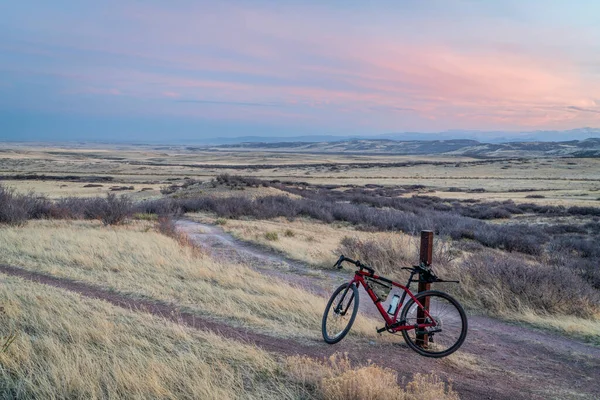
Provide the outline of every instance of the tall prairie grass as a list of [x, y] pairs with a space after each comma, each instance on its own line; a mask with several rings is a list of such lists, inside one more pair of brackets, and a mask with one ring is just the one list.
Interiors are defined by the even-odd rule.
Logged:
[[[25, 227], [6, 227], [0, 230], [0, 263], [10, 264], [41, 272], [103, 286], [130, 296], [147, 298], [172, 303], [188, 311], [225, 320], [240, 326], [250, 326], [268, 334], [292, 337], [320, 338], [320, 323], [326, 300], [307, 291], [254, 271], [243, 265], [219, 262], [189, 246], [182, 245], [180, 240], [165, 236], [155, 231], [153, 224], [143, 221], [119, 227], [104, 227], [100, 222], [86, 221], [32, 221]], [[364, 336], [375, 335], [375, 322], [365, 318], [358, 318], [351, 332]]]

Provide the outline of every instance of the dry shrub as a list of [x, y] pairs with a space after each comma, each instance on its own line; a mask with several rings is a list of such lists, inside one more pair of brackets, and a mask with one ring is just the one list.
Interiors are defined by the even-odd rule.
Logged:
[[49, 216], [51, 207], [51, 203], [43, 197], [37, 197], [34, 193], [24, 194], [17, 194], [14, 189], [6, 187], [0, 184], [0, 223], [17, 226], [24, 225], [28, 219], [35, 218], [44, 218]]
[[93, 219], [100, 219], [104, 225], [117, 225], [123, 223], [133, 215], [133, 203], [131, 199], [125, 196], [118, 197], [111, 193], [104, 198], [96, 198], [88, 200], [88, 206], [86, 212], [86, 217]]
[[13, 189], [6, 188], [0, 185], [0, 223], [6, 223], [10, 225], [22, 225], [28, 220], [29, 214], [24, 201], [23, 196], [16, 195]]
[[270, 241], [275, 241], [279, 240], [279, 237], [277, 232], [269, 232], [265, 233], [265, 238]]
[[404, 237], [399, 236], [396, 238], [391, 237], [368, 240], [347, 236], [342, 239], [340, 243], [339, 252], [350, 258], [358, 259], [382, 273], [388, 273], [397, 270], [398, 265], [408, 265], [416, 261], [415, 253], [412, 243]]
[[509, 315], [515, 312], [533, 312], [539, 314], [559, 314], [590, 318], [597, 314], [600, 309], [600, 295], [591, 285], [578, 275], [574, 274], [572, 269], [556, 266], [551, 266], [529, 261], [517, 256], [491, 253], [480, 253], [466, 259], [460, 268], [462, 284], [460, 286], [462, 297], [476, 307], [498, 315]]
[[387, 368], [383, 368], [371, 363], [361, 366], [353, 366], [349, 359], [347, 354], [341, 355], [337, 353], [322, 361], [313, 359], [306, 356], [295, 356], [287, 358], [287, 368], [288, 374], [293, 380], [302, 384], [321, 397], [328, 400], [451, 400], [459, 399], [457, 393], [448, 385], [435, 375], [427, 375], [415, 374], [412, 380], [402, 388], [398, 383], [398, 377], [396, 372]]
[[[361, 260], [382, 274], [395, 274], [399, 272], [399, 267], [414, 265], [419, 262], [419, 240], [415, 237], [398, 236], [396, 237], [380, 237], [368, 240], [362, 239], [355, 237], [344, 237], [341, 241], [338, 251], [348, 257]], [[446, 270], [446, 266], [455, 258], [455, 251], [452, 247], [450, 242], [436, 237], [435, 239], [433, 259], [436, 266], [442, 270]]]
[[293, 237], [295, 236], [295, 232], [294, 231], [290, 229], [286, 229], [284, 233], [284, 236], [287, 237]]
[[406, 399], [406, 393], [397, 383], [397, 375], [394, 371], [371, 364], [357, 369], [352, 369], [344, 372], [340, 375], [324, 379], [321, 384], [321, 388], [325, 399], [334, 400], [373, 400]]

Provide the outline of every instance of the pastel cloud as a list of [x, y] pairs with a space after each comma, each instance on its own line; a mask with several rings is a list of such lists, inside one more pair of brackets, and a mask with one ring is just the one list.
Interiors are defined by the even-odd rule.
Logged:
[[[300, 124], [307, 130], [343, 133], [360, 128], [361, 133], [404, 130], [572, 128], [582, 126], [600, 126], [600, 80], [596, 56], [600, 29], [585, 24], [564, 36], [560, 21], [541, 22], [511, 2], [515, 9], [508, 12], [502, 6], [479, 8], [466, 15], [437, 2], [440, 11], [430, 13], [410, 2], [388, 13], [352, 7], [345, 11], [321, 5], [257, 5], [251, 9], [248, 3], [182, 3], [177, 9], [167, 3], [160, 7], [144, 3], [107, 2], [101, 13], [80, 4], [69, 14], [59, 8], [73, 5], [58, 3], [54, 8], [44, 4], [25, 19], [25, 9], [15, 5], [3, 29], [11, 32], [8, 42], [0, 45], [0, 71], [11, 84], [0, 84], [0, 108], [10, 108], [18, 90], [20, 109], [53, 112], [93, 113], [109, 116], [132, 112], [136, 117], [145, 115], [220, 120], [278, 125], [283, 129], [291, 123]], [[520, 12], [525, 22], [505, 16]], [[547, 38], [535, 37], [531, 32], [542, 32]], [[120, 97], [117, 105], [105, 97]], [[458, 11], [465, 2], [455, 2]]]

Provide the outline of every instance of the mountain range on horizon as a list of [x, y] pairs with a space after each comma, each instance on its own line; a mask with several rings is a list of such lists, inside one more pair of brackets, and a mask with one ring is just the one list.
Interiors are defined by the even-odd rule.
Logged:
[[354, 140], [384, 140], [407, 141], [466, 140], [474, 140], [487, 143], [532, 142], [554, 142], [574, 140], [581, 140], [600, 137], [600, 128], [585, 127], [568, 130], [542, 130], [517, 132], [495, 131], [453, 130], [429, 133], [421, 132], [410, 132], [388, 133], [372, 135], [321, 135], [283, 136], [249, 136], [212, 138], [180, 141], [183, 143], [191, 143], [217, 145], [222, 144], [251, 143], [279, 143], [302, 142], [308, 143], [321, 142], [330, 142]]
[[5, 136], [0, 132], [0, 142], [77, 143], [81, 144], [90, 143], [120, 144], [177, 145], [210, 146], [253, 144], [263, 143], [267, 144], [282, 143], [330, 143], [363, 140], [376, 141], [380, 140], [397, 141], [452, 141], [469, 140], [488, 144], [526, 142], [562, 142], [574, 140], [582, 140], [594, 138], [600, 138], [600, 128], [585, 127], [568, 130], [542, 130], [517, 132], [497, 131], [463, 130], [449, 130], [438, 132], [407, 132], [387, 133], [371, 135], [339, 135], [323, 134], [287, 136], [283, 135], [212, 137], [210, 133], [203, 133], [204, 138], [193, 138], [191, 134], [179, 138], [176, 132], [170, 135], [170, 139], [143, 139], [139, 137], [129, 138], [125, 135], [122, 139], [101, 139], [95, 136], [88, 138], [70, 138], [62, 137], [55, 140], [50, 140], [46, 137], [25, 137], [25, 138]]
[[600, 138], [589, 138], [582, 140], [575, 140], [548, 142], [538, 141], [518, 141], [498, 143], [482, 142], [470, 139], [426, 140], [356, 139], [341, 141], [306, 142], [248, 142], [232, 144], [224, 144], [209, 146], [187, 147], [188, 150], [210, 149], [214, 151], [250, 151], [283, 152], [323, 154], [400, 155], [434, 155], [463, 156], [477, 158], [554, 157], [573, 157], [596, 158], [600, 157]]

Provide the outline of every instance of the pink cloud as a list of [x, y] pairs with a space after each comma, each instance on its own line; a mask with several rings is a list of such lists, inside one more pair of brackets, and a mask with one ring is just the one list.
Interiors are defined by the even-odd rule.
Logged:
[[[514, 128], [521, 126], [534, 127], [600, 125], [600, 81], [586, 79], [579, 66], [567, 53], [539, 51], [528, 52], [515, 45], [496, 45], [486, 49], [457, 45], [439, 38], [395, 35], [392, 27], [380, 27], [353, 19], [335, 18], [308, 6], [292, 9], [277, 6], [272, 10], [255, 10], [217, 5], [210, 7], [193, 6], [188, 9], [156, 8], [148, 4], [139, 4], [120, 13], [136, 28], [126, 41], [120, 42], [116, 33], [107, 32], [103, 25], [86, 27], [88, 36], [84, 47], [71, 37], [69, 45], [76, 49], [87, 49], [133, 60], [120, 66], [100, 67], [86, 65], [67, 72], [57, 70], [52, 73], [70, 82], [76, 88], [100, 95], [119, 95], [136, 99], [154, 99], [173, 102], [172, 106], [160, 108], [166, 113], [180, 113], [183, 107], [174, 100], [182, 99], [214, 101], [213, 105], [186, 105], [185, 112], [229, 118], [272, 118], [327, 119], [350, 125], [370, 120], [373, 127], [379, 129], [402, 128], [409, 115], [415, 119], [444, 122], [448, 127], [481, 128], [487, 126]], [[243, 108], [242, 103], [276, 104], [279, 109], [254, 107]], [[227, 103], [236, 104], [235, 113], [221, 111]]]

